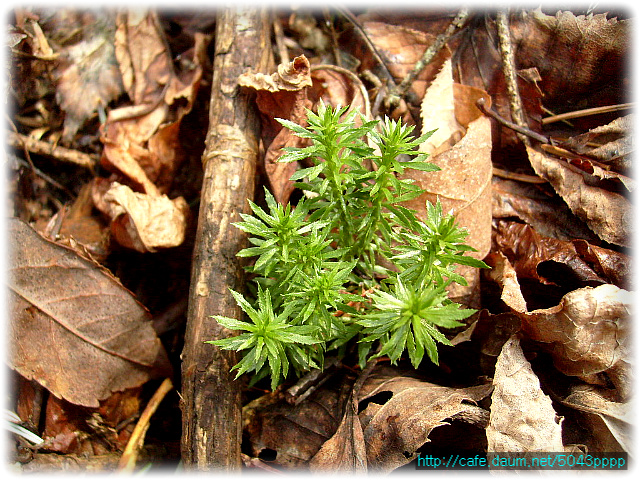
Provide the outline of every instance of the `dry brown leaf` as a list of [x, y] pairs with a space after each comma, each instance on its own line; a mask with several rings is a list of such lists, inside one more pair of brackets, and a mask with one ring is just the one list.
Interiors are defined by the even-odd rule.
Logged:
[[243, 412], [244, 431], [251, 454], [263, 460], [269, 460], [271, 464], [290, 469], [306, 467], [308, 463], [328, 439], [332, 437], [338, 428], [348, 391], [350, 380], [341, 375], [329, 381], [298, 405], [292, 405], [276, 394], [270, 394], [253, 402], [250, 408], [244, 407]]
[[586, 376], [607, 371], [623, 360], [628, 361], [630, 353], [631, 327], [630, 307], [632, 303], [632, 294], [613, 285], [606, 284], [594, 288], [588, 287], [575, 290], [565, 295], [557, 306], [519, 314], [523, 324], [523, 329], [530, 338], [543, 344], [553, 357], [555, 366], [565, 375]]
[[574, 287], [595, 286], [609, 282], [599, 276], [577, 251], [575, 245], [571, 242], [542, 236], [529, 225], [503, 220], [495, 221], [494, 240], [496, 247], [507, 256], [517, 273], [519, 278], [529, 278], [537, 280], [545, 284], [558, 284], [569, 290]]
[[181, 119], [192, 109], [202, 75], [202, 67], [206, 54], [207, 38], [202, 35], [195, 35], [193, 48], [183, 54], [185, 61], [189, 60], [192, 68], [183, 72], [175, 73], [171, 53], [167, 49], [156, 15], [143, 10], [119, 15], [116, 36], [116, 51], [126, 90], [134, 104], [109, 111], [106, 123], [100, 128], [104, 147], [101, 164], [108, 170], [120, 173], [146, 193], [168, 192], [173, 180], [175, 172], [184, 159], [179, 136]]
[[631, 246], [632, 230], [632, 207], [630, 201], [622, 195], [588, 184], [582, 173], [573, 169], [567, 163], [527, 146], [527, 151], [530, 162], [537, 174], [549, 181], [556, 191], [560, 195], [575, 214], [580, 218], [604, 241], [621, 246]]
[[[58, 215], [62, 217], [58, 234], [58, 243], [73, 247], [76, 243], [81, 245], [95, 260], [102, 262], [109, 254], [110, 236], [108, 227], [100, 216], [95, 215], [92, 197], [93, 180], [83, 186], [74, 202], [67, 209], [63, 209], [53, 217], [49, 224], [56, 224]], [[47, 228], [43, 233], [47, 238], [52, 238]]]
[[610, 396], [597, 387], [589, 385], [581, 385], [572, 387], [570, 394], [561, 400], [563, 404], [585, 413], [586, 424], [593, 426], [591, 430], [592, 436], [597, 439], [597, 451], [604, 452], [620, 451], [633, 452], [633, 441], [631, 435], [631, 430], [633, 423], [631, 404], [611, 400]]
[[518, 63], [520, 68], [536, 67], [541, 75], [540, 87], [544, 93], [546, 105], [561, 103], [565, 106], [575, 99], [581, 102], [595, 101], [606, 102], [610, 104], [621, 103], [610, 96], [620, 92], [621, 73], [626, 71], [625, 63], [628, 58], [630, 27], [630, 21], [607, 18], [606, 14], [576, 16], [572, 11], [559, 11], [553, 16], [544, 13], [539, 9], [526, 11], [515, 17], [511, 23], [511, 34], [514, 45], [518, 45]]
[[491, 253], [485, 257], [485, 261], [491, 268], [486, 275], [501, 286], [501, 300], [510, 308], [517, 312], [527, 312], [526, 300], [523, 296], [518, 280], [516, 271], [503, 253], [498, 251]]
[[561, 240], [583, 239], [593, 243], [601, 240], [579, 219], [573, 214], [564, 201], [553, 192], [546, 192], [544, 187], [511, 180], [504, 180], [494, 175], [492, 182], [493, 198], [492, 214], [494, 218], [518, 217], [543, 235]]
[[312, 472], [347, 472], [361, 474], [367, 472], [367, 461], [366, 448], [362, 426], [356, 410], [357, 403], [350, 399], [347, 403], [342, 421], [334, 435], [322, 445], [320, 449], [309, 462], [309, 467]]
[[474, 329], [471, 340], [480, 346], [480, 352], [485, 355], [492, 357], [498, 357], [502, 350], [503, 345], [515, 334], [521, 330], [521, 322], [517, 315], [509, 312], [505, 313], [491, 314], [488, 310], [484, 309], [479, 312], [477, 323], [474, 324]]
[[422, 134], [433, 131], [432, 135], [424, 142], [420, 146], [419, 150], [430, 155], [435, 155], [449, 148], [459, 140], [464, 133], [464, 128], [458, 123], [455, 112], [454, 86], [451, 59], [447, 59], [426, 92], [421, 102]]
[[633, 261], [632, 257], [616, 251], [590, 244], [586, 240], [576, 239], [573, 243], [577, 251], [581, 256], [599, 275], [608, 280], [608, 282], [626, 290], [634, 290], [633, 275]]
[[491, 410], [489, 424], [486, 430], [488, 445], [488, 452], [564, 452], [561, 423], [552, 405], [551, 399], [541, 391], [539, 380], [524, 355], [517, 336], [513, 336], [504, 345], [496, 363], [493, 385], [494, 389], [491, 398]]
[[[408, 207], [417, 211], [419, 217], [426, 215], [425, 201], [435, 203], [438, 199], [442, 204], [444, 212], [452, 212], [456, 217], [457, 223], [469, 232], [466, 242], [478, 251], [470, 254], [476, 258], [482, 259], [488, 254], [491, 244], [491, 182], [492, 174], [491, 151], [491, 124], [489, 119], [483, 116], [477, 110], [477, 116], [467, 127], [466, 135], [453, 147], [428, 160], [442, 168], [437, 172], [422, 172], [408, 169], [403, 177], [414, 179], [414, 183], [427, 192], [406, 203]], [[457, 271], [465, 277], [469, 285], [465, 287], [454, 284], [450, 292], [453, 297], [468, 297], [463, 302], [469, 305], [478, 305], [479, 269], [467, 267], [461, 268]]]
[[464, 388], [453, 388], [432, 384], [415, 378], [400, 376], [392, 368], [388, 371], [380, 371], [371, 375], [364, 385], [359, 398], [360, 403], [388, 391], [392, 397], [382, 405], [371, 402], [359, 415], [364, 429], [364, 438], [367, 448], [367, 457], [370, 471], [389, 472], [408, 463], [414, 458], [418, 449], [429, 440], [429, 436], [435, 428], [447, 424], [447, 420], [473, 407], [472, 403], [485, 398], [491, 392], [491, 384], [487, 384]]
[[161, 248], [168, 248], [177, 246], [183, 243], [189, 214], [189, 208], [185, 200], [181, 196], [171, 200], [166, 195], [156, 196], [135, 192], [126, 186], [113, 181], [100, 202], [103, 211], [111, 220], [111, 231], [116, 241], [122, 246], [142, 252], [153, 252]]
[[[619, 118], [608, 124], [596, 127], [586, 133], [573, 137], [561, 144], [563, 146], [572, 150], [580, 154], [587, 155], [614, 168], [617, 172], [625, 172], [631, 169], [631, 155], [633, 152], [633, 115], [627, 115]], [[594, 147], [594, 143], [599, 146]]]
[[51, 21], [51, 28], [57, 28], [65, 16], [71, 16], [76, 29], [71, 38], [81, 38], [75, 43], [65, 45], [60, 52], [60, 61], [54, 72], [57, 82], [57, 96], [60, 106], [65, 113], [63, 140], [68, 143], [86, 121], [97, 115], [100, 108], [104, 109], [112, 101], [116, 99], [124, 92], [122, 81], [115, 54], [114, 44], [115, 20], [109, 11], [89, 12], [69, 15], [69, 12], [59, 11]]
[[99, 407], [99, 400], [107, 398], [112, 392], [139, 386], [155, 375], [168, 373], [170, 369], [165, 352], [151, 325], [149, 312], [134, 299], [133, 295], [104, 269], [67, 248], [45, 240], [30, 227], [17, 219], [11, 219], [9, 223], [11, 262], [9, 281], [11, 320], [9, 336], [10, 352], [9, 358], [10, 366], [28, 379], [34, 379], [55, 395], [77, 405]]
[[308, 89], [312, 84], [310, 72], [311, 67], [306, 57], [302, 55], [292, 61], [278, 66], [277, 71], [270, 75], [266, 75], [260, 72], [248, 72], [241, 75], [238, 80], [240, 86], [252, 88], [257, 91], [256, 103], [262, 114], [262, 140], [266, 149], [264, 161], [265, 169], [271, 185], [274, 196], [279, 203], [286, 204], [294, 188], [290, 178], [297, 169], [296, 163], [278, 163], [278, 159], [282, 154], [282, 149], [286, 147], [302, 147], [306, 141], [297, 136], [277, 122], [274, 118], [282, 118], [306, 126], [306, 110], [312, 108], [312, 103], [308, 98]]

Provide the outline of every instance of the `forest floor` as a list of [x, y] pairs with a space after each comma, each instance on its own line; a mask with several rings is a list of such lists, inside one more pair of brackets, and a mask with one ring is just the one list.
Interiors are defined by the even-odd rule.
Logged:
[[[349, 8], [260, 8], [255, 26], [216, 10], [87, 10], [20, 7], [11, 12], [7, 35], [10, 68], [6, 94], [9, 332], [9, 470], [21, 472], [186, 469], [207, 466], [270, 473], [277, 471], [414, 471], [428, 459], [472, 457], [477, 468], [502, 454], [554, 452], [622, 462], [633, 450], [630, 428], [631, 370], [632, 206], [631, 21], [627, 11], [481, 10]], [[248, 374], [236, 379], [228, 357], [206, 342], [222, 332], [210, 315], [232, 315], [202, 299], [201, 271], [208, 271], [217, 303], [234, 302], [226, 287], [252, 291], [236, 253], [246, 236], [224, 222], [239, 221], [250, 199], [265, 208], [265, 186], [280, 204], [296, 204], [304, 195], [289, 178], [306, 162], [277, 163], [283, 148], [304, 145], [273, 118], [304, 122], [306, 108], [317, 112], [320, 102], [360, 112], [366, 121], [389, 117], [414, 127], [415, 134], [437, 131], [420, 148], [441, 171], [405, 173], [426, 193], [404, 204], [426, 218], [425, 199], [439, 199], [468, 233], [467, 242], [490, 268], [461, 270], [469, 285], [450, 290], [452, 299], [478, 311], [455, 330], [442, 330], [452, 345], [439, 345], [439, 365], [425, 359], [416, 370], [405, 353], [396, 363], [384, 355], [360, 368], [354, 344], [327, 354], [324, 371], [297, 378], [291, 373], [273, 393], [267, 378], [250, 385]], [[244, 63], [222, 68], [222, 59], [241, 38], [248, 43], [236, 54]], [[224, 159], [237, 146], [238, 171]], [[225, 215], [212, 224], [207, 208]], [[201, 372], [216, 371], [214, 388]], [[208, 421], [212, 438], [202, 439]]]

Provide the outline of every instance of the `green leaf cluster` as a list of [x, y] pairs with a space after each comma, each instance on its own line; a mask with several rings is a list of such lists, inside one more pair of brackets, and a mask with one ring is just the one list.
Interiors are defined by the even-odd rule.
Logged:
[[443, 213], [441, 203], [427, 203], [427, 218], [418, 219], [416, 212], [401, 204], [422, 194], [423, 190], [401, 175], [407, 168], [429, 172], [439, 170], [417, 148], [430, 134], [415, 138], [412, 127], [389, 119], [368, 122], [345, 107], [334, 108], [321, 102], [316, 113], [309, 111], [307, 128], [279, 118], [282, 125], [311, 143], [305, 148], [287, 148], [280, 162], [308, 161], [312, 165], [299, 170], [291, 177], [306, 194], [296, 206], [279, 204], [265, 188], [266, 210], [249, 200], [252, 213], [233, 225], [249, 234], [250, 246], [237, 254], [255, 260], [247, 268], [258, 286], [253, 304], [238, 292], [231, 292], [250, 321], [244, 321], [217, 316], [216, 320], [227, 328], [242, 332], [237, 336], [208, 342], [225, 349], [244, 352], [235, 368], [238, 375], [254, 371], [254, 381], [270, 375], [273, 389], [293, 370], [298, 375], [312, 368], [322, 368], [324, 356], [329, 350], [343, 356], [351, 344], [356, 342], [360, 365], [373, 356], [387, 355], [395, 364], [405, 351], [416, 369], [426, 354], [432, 362], [438, 363], [437, 343], [451, 345], [439, 328], [456, 328], [475, 310], [464, 308], [448, 299], [445, 288], [452, 282], [466, 284], [464, 278], [455, 271], [457, 264], [485, 268], [485, 263], [465, 254], [473, 249], [464, 243], [467, 233], [456, 225], [453, 215]]

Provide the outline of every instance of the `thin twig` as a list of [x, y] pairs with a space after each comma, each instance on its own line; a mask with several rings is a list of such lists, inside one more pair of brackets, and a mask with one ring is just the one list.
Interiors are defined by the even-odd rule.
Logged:
[[354, 15], [346, 8], [340, 7], [336, 7], [338, 11], [350, 21], [358, 34], [365, 43], [376, 60], [380, 65], [382, 67], [385, 78], [390, 88], [396, 87], [394, 78], [387, 65], [387, 61], [377, 49]]
[[491, 109], [487, 109], [483, 98], [481, 98], [476, 101], [476, 106], [485, 114], [493, 118], [501, 124], [517, 132], [518, 133], [542, 143], [552, 143], [551, 139], [538, 133], [533, 131], [526, 127], [522, 127], [512, 122], [505, 119]]
[[559, 114], [550, 116], [542, 119], [542, 125], [546, 125], [552, 123], [587, 116], [613, 112], [633, 108], [634, 104], [632, 103], [625, 103], [621, 104], [597, 107]]
[[121, 457], [118, 466], [119, 472], [131, 472], [134, 470], [138, 454], [144, 443], [144, 439], [149, 426], [150, 419], [155, 412], [167, 393], [173, 389], [172, 379], [166, 378], [154, 394], [150, 400], [137, 423]]
[[466, 8], [462, 8], [447, 28], [442, 34], [438, 35], [433, 44], [429, 46], [420, 59], [414, 66], [412, 70], [393, 91], [390, 92], [390, 101], [396, 105], [399, 101], [399, 97], [404, 97], [409, 91], [416, 78], [433, 59], [437, 53], [441, 50], [457, 30], [463, 26], [469, 15], [469, 10]]
[[70, 149], [32, 138], [22, 134], [14, 132], [7, 132], [7, 143], [11, 146], [15, 148], [25, 149], [35, 154], [49, 156], [61, 161], [71, 163], [86, 168], [92, 169], [98, 162], [97, 157], [77, 150]]
[[[510, 106], [511, 115], [515, 124], [525, 129], [527, 125], [523, 111], [521, 99], [517, 83], [517, 78], [515, 64], [515, 57], [512, 46], [509, 27], [508, 14], [503, 10], [499, 10], [497, 14], [496, 21], [502, 64]], [[526, 134], [518, 135], [522, 142], [526, 144], [529, 142]]]
[[34, 174], [38, 176], [56, 188], [62, 191], [67, 194], [70, 199], [74, 199], [75, 197], [74, 193], [45, 173], [33, 165], [32, 161], [27, 161], [15, 155], [11, 155], [12, 160], [14, 160], [22, 166], [31, 170]]
[[526, 183], [539, 184], [547, 183], [548, 181], [538, 176], [518, 173], [505, 170], [497, 167], [492, 167], [493, 175], [505, 179], [518, 181]]

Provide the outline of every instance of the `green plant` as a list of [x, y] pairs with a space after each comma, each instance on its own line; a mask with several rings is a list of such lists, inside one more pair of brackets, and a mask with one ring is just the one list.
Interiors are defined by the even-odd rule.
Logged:
[[[255, 257], [255, 262], [247, 268], [257, 282], [257, 306], [253, 305], [239, 293], [231, 291], [251, 323], [216, 315], [216, 320], [227, 328], [243, 332], [237, 336], [208, 342], [229, 350], [243, 351], [244, 355], [235, 368], [238, 376], [246, 372], [255, 371], [254, 381], [270, 374], [272, 389], [288, 374], [290, 364], [297, 374], [322, 366], [325, 353], [334, 349], [338, 355], [344, 354], [352, 340], [357, 340], [360, 366], [370, 357], [387, 355], [394, 364], [406, 350], [412, 363], [417, 368], [426, 353], [432, 362], [438, 363], [437, 343], [451, 344], [438, 329], [462, 326], [460, 322], [476, 310], [463, 308], [447, 298], [446, 287], [452, 282], [466, 284], [465, 279], [454, 271], [458, 264], [486, 268], [483, 262], [465, 254], [473, 248], [463, 244], [467, 233], [457, 226], [452, 215], [444, 214], [440, 203], [427, 203], [427, 216], [422, 220], [402, 203], [424, 192], [409, 180], [398, 178], [408, 168], [429, 172], [439, 170], [416, 149], [429, 135], [413, 138], [413, 128], [386, 118], [378, 128], [378, 121], [367, 122], [345, 107], [334, 109], [320, 102], [317, 114], [308, 110], [308, 128], [280, 119], [280, 123], [311, 143], [308, 147], [287, 149], [279, 161], [288, 162], [311, 159], [312, 166], [298, 170], [291, 179], [307, 194], [296, 206], [278, 204], [265, 188], [266, 211], [250, 201], [253, 215], [242, 214], [242, 221], [234, 225], [249, 234], [251, 246], [239, 252], [240, 257]], [[409, 155], [417, 155], [411, 161], [399, 160]]]

